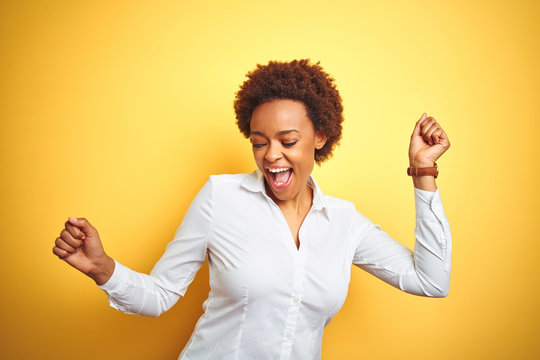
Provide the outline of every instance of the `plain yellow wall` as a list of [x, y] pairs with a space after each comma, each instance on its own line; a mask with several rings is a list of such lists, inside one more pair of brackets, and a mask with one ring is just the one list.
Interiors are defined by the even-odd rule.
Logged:
[[51, 250], [68, 216], [86, 217], [96, 226], [109, 254], [133, 270], [149, 272], [172, 237], [192, 199], [210, 174], [249, 172], [255, 168], [249, 143], [236, 128], [232, 104], [234, 95], [249, 70], [270, 60], [313, 59], [334, 76], [345, 105], [344, 136], [332, 159], [313, 172], [325, 193], [353, 201], [359, 210], [397, 240], [412, 248], [415, 222], [413, 184], [407, 173], [409, 137], [423, 111], [436, 118], [450, 138], [451, 148], [439, 159], [440, 173], [437, 181], [453, 237], [452, 274], [449, 297], [442, 299], [423, 298], [404, 293], [354, 267], [347, 302], [325, 331], [322, 359], [531, 359], [540, 357], [538, 294], [539, 152], [540, 9], [538, 1], [271, 1], [90, 1], [3, 1], [0, 5], [0, 42], [1, 278], [2, 287], [0, 345], [1, 359], [176, 359], [190, 335], [208, 292], [206, 264], [182, 300], [158, 319], [123, 314], [109, 307], [105, 294], [92, 281], [54, 256]]

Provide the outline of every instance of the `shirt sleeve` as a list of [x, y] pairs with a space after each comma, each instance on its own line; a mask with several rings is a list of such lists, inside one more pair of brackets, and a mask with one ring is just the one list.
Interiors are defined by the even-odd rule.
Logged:
[[451, 239], [449, 224], [444, 212], [440, 195], [439, 188], [434, 192], [414, 188], [416, 217], [416, 226], [414, 230], [415, 239], [414, 252], [395, 240], [369, 219], [357, 212], [353, 230], [358, 243], [352, 263], [401, 290], [412, 294], [433, 297], [443, 297], [447, 295], [449, 290], [450, 271]]
[[212, 183], [211, 177], [199, 192], [189, 207], [181, 224], [176, 231], [173, 240], [169, 242], [162, 256], [154, 266], [150, 274], [139, 273], [121, 264], [115, 260], [115, 269], [110, 279], [106, 283], [97, 286], [107, 293], [110, 306], [124, 313], [156, 317], [171, 308], [186, 291], [189, 285], [193, 280], [197, 272], [206, 260], [207, 245], [212, 229], [212, 212], [213, 206]]

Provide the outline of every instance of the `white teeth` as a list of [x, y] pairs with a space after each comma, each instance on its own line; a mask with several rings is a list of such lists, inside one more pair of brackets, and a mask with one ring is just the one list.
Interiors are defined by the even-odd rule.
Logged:
[[273, 168], [268, 168], [268, 171], [272, 173], [276, 173], [286, 171], [290, 169], [291, 168], [279, 168], [271, 169]]

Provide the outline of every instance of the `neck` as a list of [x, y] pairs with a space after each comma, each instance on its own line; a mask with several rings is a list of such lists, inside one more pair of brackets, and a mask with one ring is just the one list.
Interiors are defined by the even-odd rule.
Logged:
[[289, 213], [293, 212], [297, 214], [302, 214], [309, 210], [312, 206], [313, 194], [313, 189], [306, 183], [302, 190], [293, 198], [288, 200], [281, 200], [275, 197], [269, 186], [265, 181], [266, 192], [269, 196], [283, 212], [287, 212]]

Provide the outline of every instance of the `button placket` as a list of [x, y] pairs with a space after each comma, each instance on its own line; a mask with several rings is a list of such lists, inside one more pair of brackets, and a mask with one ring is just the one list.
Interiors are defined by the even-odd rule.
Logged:
[[290, 359], [291, 352], [293, 344], [293, 340], [297, 321], [304, 289], [305, 273], [305, 266], [307, 255], [307, 249], [301, 247], [297, 257], [295, 260], [294, 274], [293, 278], [292, 289], [285, 327], [284, 335], [285, 339], [282, 345], [280, 355], [280, 359]]
[[272, 211], [278, 223], [279, 230], [282, 234], [282, 239], [289, 244], [287, 246], [290, 250], [294, 261], [292, 291], [288, 308], [284, 332], [284, 339], [280, 353], [280, 359], [290, 359], [293, 344], [293, 340], [299, 311], [304, 290], [305, 270], [305, 266], [309, 247], [307, 245], [305, 235], [305, 227], [309, 220], [310, 216], [313, 216], [313, 205], [306, 216], [299, 230], [299, 239], [300, 245], [299, 249], [296, 248], [293, 237], [286, 220], [280, 208], [269, 197], [268, 200], [271, 204]]
[[291, 232], [288, 224], [283, 213], [279, 207], [272, 199], [265, 195], [270, 205], [272, 215], [273, 215], [277, 223], [278, 230], [281, 234], [280, 239], [289, 250], [295, 258], [298, 253], [302, 247], [302, 243], [300, 243], [300, 249], [296, 248], [295, 242]]

